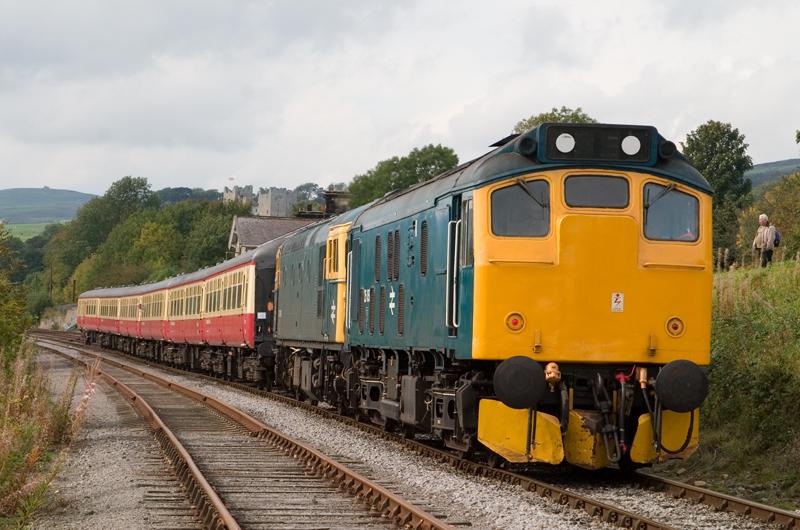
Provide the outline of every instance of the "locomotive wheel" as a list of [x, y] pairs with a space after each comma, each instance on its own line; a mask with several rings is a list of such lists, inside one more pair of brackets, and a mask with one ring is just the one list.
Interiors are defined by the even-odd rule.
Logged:
[[494, 469], [498, 469], [502, 467], [504, 463], [504, 459], [497, 454], [492, 452], [491, 452], [486, 456], [486, 461], [488, 466]]
[[396, 430], [398, 426], [398, 422], [395, 420], [387, 418], [385, 418], [383, 422], [383, 429], [387, 432], [392, 432]]
[[416, 437], [415, 436], [416, 431], [414, 427], [410, 425], [405, 424], [402, 426], [401, 433], [403, 437], [403, 438], [412, 440]]

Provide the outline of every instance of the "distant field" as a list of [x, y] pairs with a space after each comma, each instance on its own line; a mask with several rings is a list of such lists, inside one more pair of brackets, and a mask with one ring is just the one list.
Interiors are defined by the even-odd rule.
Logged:
[[12, 235], [19, 238], [24, 241], [40, 234], [49, 223], [34, 223], [32, 224], [12, 224], [6, 225], [6, 227]]
[[73, 218], [80, 207], [94, 197], [94, 195], [68, 190], [46, 188], [28, 188], [0, 189], [0, 218], [10, 225], [15, 224], [39, 224]]

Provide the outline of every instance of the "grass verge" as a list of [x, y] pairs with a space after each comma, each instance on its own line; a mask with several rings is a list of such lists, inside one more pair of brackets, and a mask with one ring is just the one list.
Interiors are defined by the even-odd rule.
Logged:
[[800, 402], [800, 262], [783, 262], [766, 269], [744, 269], [717, 274], [715, 278], [711, 366], [709, 372], [710, 386], [709, 395], [702, 411], [700, 448], [687, 462], [669, 464], [666, 469], [683, 480], [704, 480], [711, 487], [780, 507], [796, 509], [800, 507], [800, 416], [797, 409]]
[[0, 370], [0, 485], [0, 526], [7, 528], [26, 528], [43, 500], [46, 490], [65, 462], [67, 444], [78, 432], [96, 384], [96, 368], [85, 377], [87, 383], [86, 390], [73, 413], [71, 407], [79, 373], [75, 369], [60, 394], [54, 398], [48, 377], [35, 362], [35, 347], [30, 343], [25, 343], [5, 370]]

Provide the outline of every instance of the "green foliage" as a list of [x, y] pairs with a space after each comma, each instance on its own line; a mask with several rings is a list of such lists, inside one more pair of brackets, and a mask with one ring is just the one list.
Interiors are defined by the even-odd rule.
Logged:
[[584, 112], [581, 106], [573, 109], [563, 106], [559, 109], [554, 106], [550, 111], [531, 116], [518, 122], [512, 131], [520, 134], [536, 127], [542, 123], [550, 122], [551, 123], [596, 123], [597, 121]]
[[[0, 519], [2, 527], [28, 528], [34, 513], [43, 501], [46, 490], [66, 461], [67, 451], [53, 452], [60, 446], [71, 439], [79, 428], [83, 416], [69, 414], [78, 374], [75, 370], [72, 374], [56, 402], [52, 398], [50, 385], [41, 365], [36, 362], [35, 349], [29, 342], [12, 355], [6, 355], [10, 360], [0, 374], [0, 410], [4, 411], [0, 425], [0, 494]], [[77, 410], [85, 409], [92, 394], [86, 393], [80, 403]], [[96, 375], [87, 374], [87, 384], [96, 385]]]
[[431, 179], [436, 176], [453, 168], [458, 164], [458, 158], [453, 149], [440, 145], [430, 144], [421, 148], [415, 148], [407, 155], [403, 157], [394, 157], [380, 162], [365, 174], [356, 176], [349, 186], [349, 190], [352, 194], [352, 206], [358, 206], [369, 202], [380, 197], [393, 190], [406, 188]]
[[323, 188], [317, 184], [312, 182], [308, 182], [298, 186], [293, 190], [297, 197], [297, 202], [300, 203], [316, 202], [322, 204], [324, 204]]
[[744, 178], [744, 173], [753, 167], [752, 160], [747, 153], [748, 144], [744, 141], [745, 137], [729, 124], [710, 120], [687, 135], [686, 143], [682, 144], [683, 152], [695, 168], [703, 174], [714, 189], [714, 246], [719, 247], [733, 248], [736, 241], [736, 225], [734, 221], [738, 210], [747, 205], [751, 187], [750, 181]]
[[[114, 227], [105, 242], [77, 267], [72, 277], [76, 281], [77, 292], [103, 286], [114, 286], [136, 284], [146, 281], [157, 281], [176, 274], [195, 270], [221, 261], [225, 257], [232, 216], [248, 214], [247, 206], [236, 203], [185, 201], [158, 209], [145, 209], [135, 213]], [[69, 281], [66, 285], [71, 292], [71, 286]]]
[[795, 139], [796, 143], [800, 144], [800, 130], [797, 130], [796, 133]]
[[139, 210], [158, 208], [159, 203], [158, 198], [151, 190], [146, 178], [127, 176], [113, 183], [103, 196], [92, 199], [79, 210], [75, 219], [65, 225], [63, 229], [54, 234], [45, 249], [44, 264], [53, 280], [53, 298], [56, 303], [70, 302], [71, 288], [68, 281], [78, 266], [107, 239], [113, 228]]
[[175, 187], [168, 187], [157, 191], [156, 194], [161, 204], [172, 204], [187, 200], [202, 201], [212, 201], [221, 200], [223, 196], [219, 191], [213, 189], [205, 190], [201, 188]]
[[781, 234], [781, 251], [787, 256], [794, 256], [800, 249], [800, 171], [781, 179], [777, 182], [765, 187], [763, 194], [756, 198], [754, 204], [740, 211], [737, 221], [738, 225], [737, 246], [742, 254], [749, 251], [758, 226], [758, 215], [764, 213], [768, 214], [771, 223], [775, 225]]
[[[797, 420], [796, 404], [800, 401], [800, 304], [796, 303], [800, 295], [800, 264], [794, 262], [776, 263], [768, 269], [743, 269], [716, 275], [709, 394], [702, 410], [703, 437], [700, 454], [694, 461], [710, 468], [706, 473], [717, 476], [721, 472], [742, 474], [742, 481], [752, 481], [778, 490], [773, 493], [800, 501], [800, 477], [795, 473], [800, 466], [800, 424]], [[770, 476], [778, 478], [771, 486], [765, 484]]]
[[11, 282], [11, 276], [18, 263], [15, 253], [9, 247], [10, 236], [4, 228], [0, 225], [0, 352], [10, 352], [15, 351], [21, 340], [23, 332], [30, 326], [31, 322], [26, 312], [26, 292], [24, 286]]
[[301, 212], [316, 211], [324, 211], [325, 199], [323, 194], [324, 190], [322, 187], [312, 182], [308, 182], [298, 186], [293, 190], [297, 197], [296, 201], [292, 206], [292, 215], [296, 215]]

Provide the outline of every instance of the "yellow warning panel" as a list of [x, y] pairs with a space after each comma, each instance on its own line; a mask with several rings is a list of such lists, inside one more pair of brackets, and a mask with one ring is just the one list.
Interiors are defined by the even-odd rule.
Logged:
[[498, 400], [482, 399], [479, 403], [478, 438], [481, 443], [510, 462], [518, 463], [539, 462], [558, 464], [564, 460], [564, 451], [558, 419], [552, 415], [527, 409], [511, 409]]
[[[638, 463], [652, 463], [656, 461], [662, 462], [671, 459], [686, 459], [694, 453], [698, 446], [699, 440], [699, 409], [695, 409], [693, 420], [691, 417], [692, 413], [680, 413], [666, 410], [662, 412], [661, 439], [661, 449], [660, 454], [656, 454], [653, 439], [652, 417], [650, 413], [643, 414], [639, 417], [637, 429], [631, 449], [631, 460]], [[686, 441], [690, 425], [692, 429], [688, 445], [683, 449], [679, 451]]]

